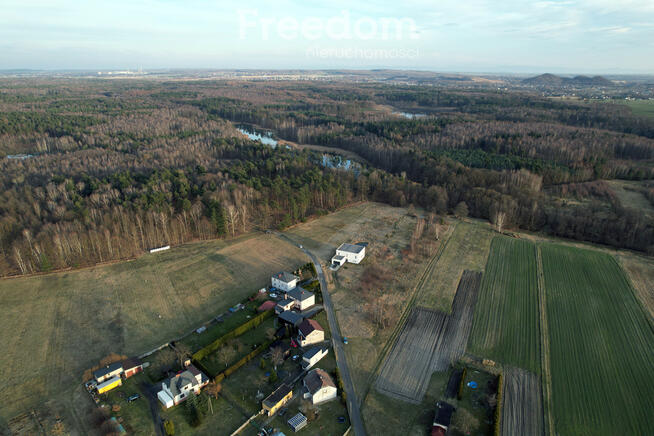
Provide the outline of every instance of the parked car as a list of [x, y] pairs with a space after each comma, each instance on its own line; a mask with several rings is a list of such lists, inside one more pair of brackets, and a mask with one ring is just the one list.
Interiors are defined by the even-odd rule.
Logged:
[[270, 297], [275, 299], [277, 298], [277, 294], [275, 293], [269, 293], [269, 295]]
[[346, 418], [344, 416], [340, 416], [337, 418], [337, 422], [341, 423], [345, 423], [346, 422]]
[[279, 416], [282, 417], [287, 413], [288, 409], [286, 408], [281, 408], [278, 413]]
[[132, 402], [140, 398], [140, 395], [137, 393], [132, 395], [127, 398], [127, 402]]
[[348, 339], [347, 337], [343, 337], [343, 343], [347, 345], [348, 343]]
[[300, 356], [301, 355], [294, 355], [293, 354], [292, 359], [294, 362], [298, 360], [299, 360]]

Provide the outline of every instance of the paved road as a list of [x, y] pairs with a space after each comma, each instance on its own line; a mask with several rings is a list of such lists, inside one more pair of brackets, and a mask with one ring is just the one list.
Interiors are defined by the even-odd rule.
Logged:
[[[310, 257], [316, 269], [320, 283], [323, 302], [327, 315], [332, 337], [332, 342], [341, 378], [342, 378], [347, 398], [348, 411], [351, 423], [356, 436], [365, 436], [365, 429], [360, 413], [359, 402], [356, 395], [344, 351], [342, 338], [340, 334], [327, 284], [320, 262], [317, 257], [306, 249], [302, 247], [302, 251]], [[283, 234], [275, 232], [276, 235], [299, 247], [299, 244], [287, 236]]]
[[156, 436], [163, 436], [164, 433], [163, 428], [163, 421], [160, 416], [159, 411], [159, 406], [157, 396], [157, 387], [144, 382], [140, 385], [141, 389], [141, 393], [144, 394], [148, 402], [154, 425]]

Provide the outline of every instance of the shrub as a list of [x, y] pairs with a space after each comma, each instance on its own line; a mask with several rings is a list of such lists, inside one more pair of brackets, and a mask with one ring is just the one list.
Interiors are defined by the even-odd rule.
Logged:
[[175, 429], [173, 421], [169, 420], [165, 420], [164, 423], [164, 427], [165, 435], [168, 436], [174, 436], [175, 434]]

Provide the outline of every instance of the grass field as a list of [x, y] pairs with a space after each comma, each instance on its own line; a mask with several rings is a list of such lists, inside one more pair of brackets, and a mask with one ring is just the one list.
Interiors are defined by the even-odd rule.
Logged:
[[0, 375], [5, 381], [0, 387], [0, 396], [13, 401], [0, 401], [0, 423], [25, 410], [61, 393], [70, 392], [81, 379], [83, 371], [111, 352], [129, 355], [138, 354], [185, 333], [243, 299], [268, 283], [271, 274], [282, 269], [294, 269], [306, 262], [306, 258], [299, 250], [271, 235], [250, 235], [231, 241], [213, 241], [185, 245], [154, 255], [146, 255], [134, 261], [69, 272], [0, 281], [0, 302], [3, 312], [0, 322], [0, 342], [4, 345], [0, 360]]
[[626, 272], [636, 292], [639, 299], [654, 321], [654, 260], [629, 255], [627, 256], [620, 256], [620, 261], [622, 266]]
[[540, 343], [537, 274], [536, 249], [535, 243], [504, 237], [495, 237], [492, 242], [490, 254], [485, 273], [482, 280], [481, 289], [473, 323], [473, 327], [468, 346], [468, 351], [479, 356], [526, 369], [538, 374], [540, 366]]
[[631, 108], [631, 109], [634, 114], [649, 117], [654, 117], [654, 100], [631, 100], [629, 101], [623, 101], [624, 104]]
[[430, 309], [443, 311], [449, 314], [459, 281], [464, 270], [482, 271], [486, 262], [493, 233], [487, 228], [479, 225], [463, 222], [459, 222], [448, 241], [444, 251], [419, 292], [419, 296], [416, 305]]
[[642, 182], [619, 180], [611, 180], [607, 182], [616, 195], [621, 205], [626, 208], [634, 209], [648, 213], [654, 213], [654, 207], [641, 191], [641, 190], [646, 189]]
[[654, 330], [650, 321], [635, 297], [623, 272], [613, 258], [603, 253], [550, 244], [542, 244], [542, 255], [545, 279], [547, 312], [550, 335], [551, 363], [555, 426], [557, 434], [568, 435], [609, 434], [640, 435], [653, 434], [652, 407], [654, 400], [654, 374], [651, 369], [654, 358]]

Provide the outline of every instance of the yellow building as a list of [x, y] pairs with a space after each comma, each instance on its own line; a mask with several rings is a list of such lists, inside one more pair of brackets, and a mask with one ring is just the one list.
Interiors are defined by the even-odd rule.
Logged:
[[262, 402], [263, 409], [267, 414], [267, 416], [272, 416], [292, 398], [293, 394], [292, 387], [286, 384], [282, 384]]
[[102, 383], [98, 384], [97, 388], [97, 392], [100, 394], [104, 393], [122, 385], [122, 379], [118, 376], [114, 376], [109, 379], [105, 381]]

